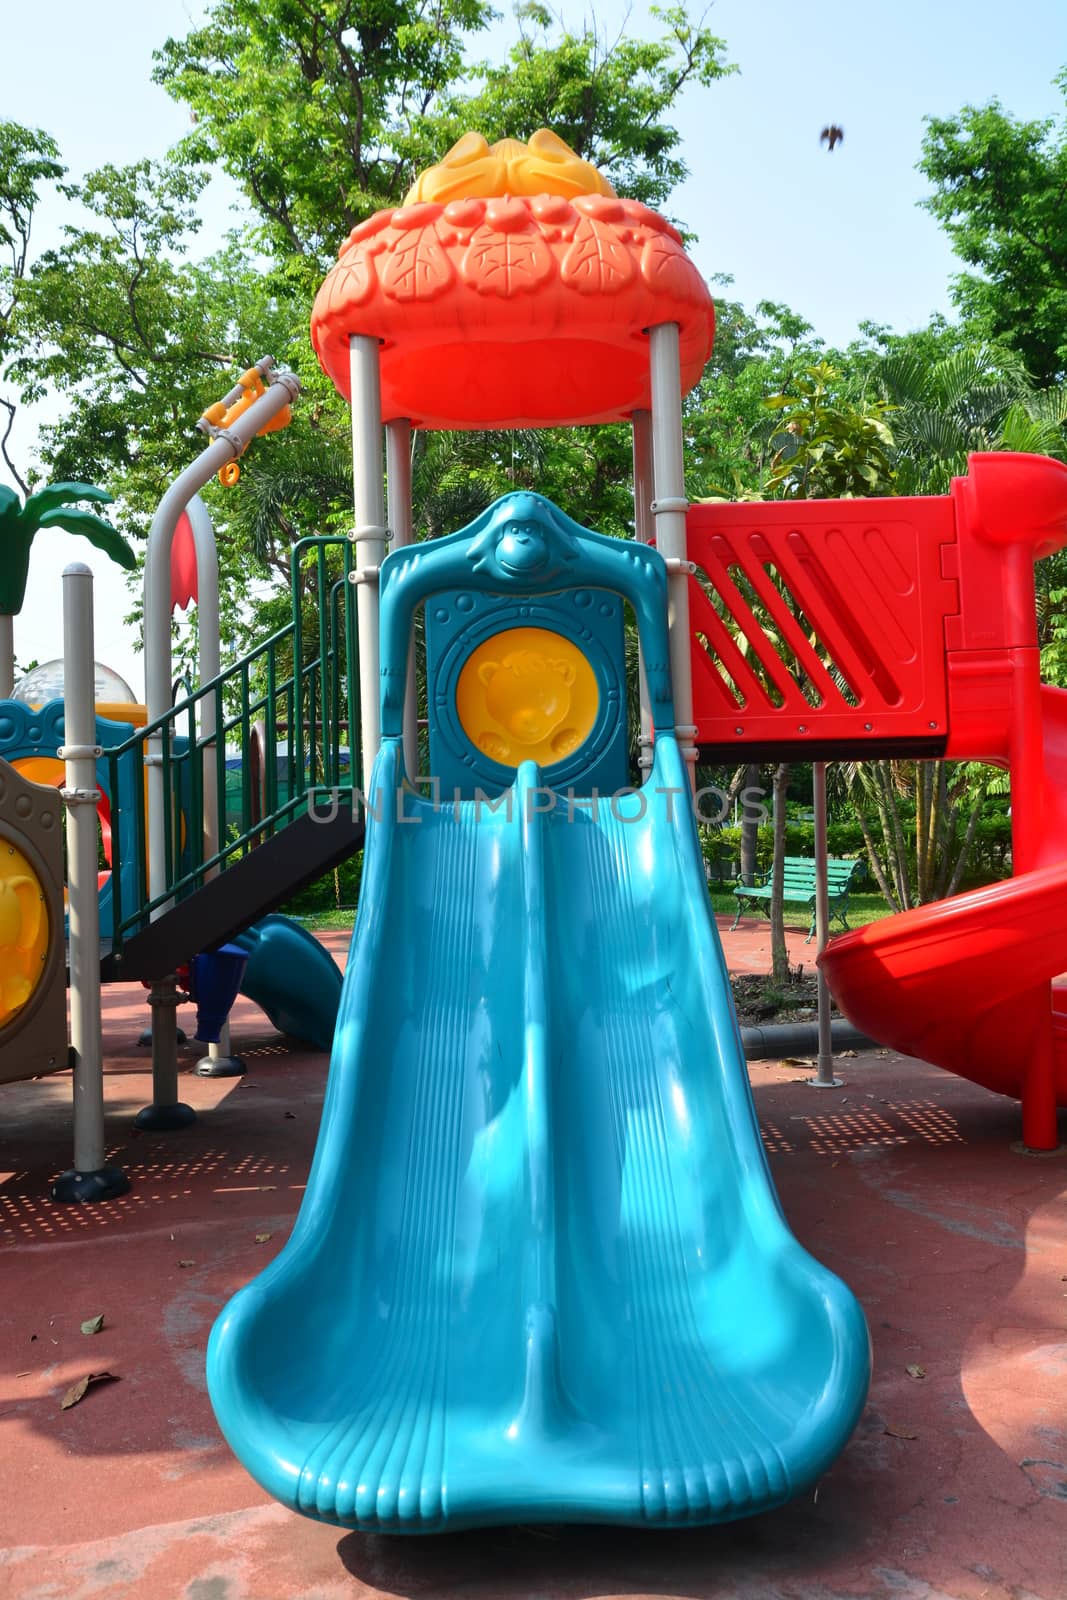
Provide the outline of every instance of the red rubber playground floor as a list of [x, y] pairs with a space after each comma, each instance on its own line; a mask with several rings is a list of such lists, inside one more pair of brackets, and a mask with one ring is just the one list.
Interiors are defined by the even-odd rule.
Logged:
[[[50, 1179], [70, 1162], [70, 1083], [67, 1075], [0, 1088], [0, 1596], [39, 1600], [356, 1600], [366, 1597], [587, 1600], [642, 1596], [764, 1600], [1063, 1600], [1067, 1593], [1067, 1152], [1039, 1159], [1016, 1153], [1016, 1106], [920, 1063], [881, 1050], [838, 1061], [848, 1084], [838, 1092], [813, 1092], [799, 1063], [752, 1064], [755, 1102], [783, 1208], [796, 1235], [858, 1293], [870, 1323], [876, 1364], [869, 1403], [850, 1445], [815, 1492], [775, 1513], [724, 1528], [651, 1534], [608, 1529], [527, 1527], [401, 1541], [343, 1532], [300, 1519], [264, 1497], [231, 1456], [216, 1429], [202, 1377], [206, 1337], [221, 1303], [281, 1247], [300, 1201], [321, 1108], [327, 1061], [271, 1033], [261, 1012], [240, 1001], [233, 1034], [250, 1067], [244, 1080], [197, 1079], [192, 1050], [183, 1051], [182, 1095], [202, 1113], [196, 1127], [174, 1136], [135, 1135], [131, 1116], [149, 1097], [148, 1059], [133, 1043], [148, 1014], [139, 987], [105, 994], [109, 1158], [129, 1170], [130, 1195], [101, 1207], [59, 1207], [46, 1199]], [[766, 924], [750, 923], [724, 939], [731, 968], [757, 971], [766, 961]], [[114, 1374], [65, 1410], [60, 1399], [88, 1372]], [[84, 1335], [80, 1324], [103, 1314], [102, 1331]], [[324, 936], [342, 959], [346, 936]], [[792, 959], [811, 959], [797, 934]]]

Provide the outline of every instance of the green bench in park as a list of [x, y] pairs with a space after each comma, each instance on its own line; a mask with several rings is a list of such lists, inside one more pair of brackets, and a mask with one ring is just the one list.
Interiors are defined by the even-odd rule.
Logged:
[[[816, 863], [814, 858], [786, 856], [784, 860], [784, 903], [809, 905], [811, 909], [811, 923], [805, 942], [810, 942], [816, 931]], [[848, 930], [847, 914], [849, 891], [853, 881], [862, 879], [866, 868], [860, 858], [837, 859], [829, 858], [827, 863], [828, 895], [831, 921], [836, 916], [844, 929]], [[749, 904], [769, 903], [772, 896], [771, 875], [768, 871], [761, 883], [754, 885], [739, 885], [732, 890], [737, 900], [737, 912], [730, 931], [736, 930], [743, 913]]]

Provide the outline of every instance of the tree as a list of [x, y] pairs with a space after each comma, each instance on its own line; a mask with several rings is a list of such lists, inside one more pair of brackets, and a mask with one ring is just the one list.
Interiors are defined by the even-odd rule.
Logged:
[[[777, 431], [776, 420], [767, 405], [769, 397], [788, 391], [798, 373], [824, 358], [824, 348], [810, 324], [786, 306], [763, 300], [752, 313], [730, 298], [717, 298], [715, 344], [703, 377], [684, 402], [685, 450], [687, 482], [692, 499], [761, 497], [774, 450], [770, 442]], [[726, 290], [732, 280], [724, 277], [714, 281]]]
[[872, 872], [888, 904], [898, 912], [955, 894], [961, 885], [982, 820], [987, 796], [1003, 793], [1007, 780], [994, 769], [977, 763], [881, 760], [863, 763], [843, 763], [835, 769], [837, 794], [846, 800], [860, 825]]
[[785, 939], [784, 916], [784, 860], [786, 843], [787, 793], [791, 769], [790, 763], [780, 763], [775, 766], [772, 786], [773, 808], [773, 853], [770, 910], [772, 966], [772, 980], [776, 986], [788, 983], [789, 973], [788, 952]]
[[134, 553], [124, 538], [107, 521], [78, 506], [78, 502], [110, 503], [112, 497], [101, 489], [80, 482], [56, 482], [32, 494], [20, 505], [18, 494], [0, 484], [0, 699], [9, 698], [13, 688], [14, 664], [11, 619], [20, 612], [24, 601], [32, 543], [39, 530], [53, 526], [84, 537], [127, 570], [136, 564]]
[[788, 391], [767, 398], [766, 405], [778, 414], [778, 427], [770, 442], [775, 451], [764, 483], [768, 496], [787, 499], [834, 498], [883, 495], [894, 493], [893, 436], [887, 415], [891, 407], [884, 399], [852, 398], [840, 392], [840, 372], [828, 361], [822, 361], [796, 374]]
[[480, 66], [483, 86], [450, 96], [449, 111], [458, 128], [475, 127], [491, 140], [508, 136], [527, 139], [540, 127], [550, 127], [581, 157], [600, 169], [622, 194], [661, 210], [690, 170], [681, 155], [678, 130], [665, 121], [687, 82], [705, 88], [738, 69], [724, 61], [725, 42], [689, 15], [685, 4], [649, 8], [660, 30], [656, 38], [642, 39], [629, 33], [626, 20], [613, 39], [601, 34], [595, 17], [575, 32], [556, 22], [552, 12], [537, 0], [529, 0], [516, 9], [520, 37], [501, 66]]
[[[524, 11], [513, 55], [504, 66], [470, 64], [470, 44], [492, 13], [483, 0], [388, 0], [372, 12], [354, 0], [217, 0], [202, 26], [162, 46], [155, 75], [191, 111], [191, 132], [165, 161], [99, 170], [61, 192], [89, 218], [67, 225], [61, 245], [28, 263], [5, 355], [7, 374], [27, 401], [53, 390], [64, 393], [64, 415], [41, 435], [38, 460], [49, 476], [108, 481], [134, 534], [144, 530], [165, 486], [202, 446], [193, 429], [198, 415], [250, 361], [268, 350], [297, 370], [306, 391], [286, 440], [253, 452], [234, 491], [207, 490], [219, 544], [224, 634], [241, 637], [241, 602], [252, 578], [280, 578], [292, 529], [309, 527], [316, 498], [332, 518], [351, 457], [347, 411], [315, 360], [307, 333], [310, 299], [346, 231], [379, 207], [400, 204], [419, 169], [436, 162], [471, 122], [490, 134], [527, 135], [542, 123], [557, 125], [631, 191], [662, 199], [685, 170], [669, 112], [686, 82], [707, 83], [726, 71], [719, 40], [677, 8], [659, 14], [654, 37], [605, 41], [593, 22], [577, 31], [553, 30], [544, 11]], [[446, 484], [458, 514], [489, 491], [532, 483], [615, 533], [629, 530], [629, 442], [622, 428], [581, 436], [544, 433], [501, 440], [473, 470], [464, 438], [421, 440], [416, 446], [416, 480], [429, 523], [442, 527], [450, 514]], [[195, 258], [198, 196], [211, 170], [221, 166], [234, 177], [249, 208], [225, 247], [205, 261]], [[298, 479], [300, 507], [287, 514], [280, 498]]]
[[661, 204], [688, 171], [678, 152], [679, 134], [666, 118], [687, 81], [707, 85], [731, 70], [722, 60], [723, 43], [678, 6], [652, 11], [660, 26], [659, 37], [603, 39], [594, 21], [577, 32], [553, 28], [550, 13], [536, 3], [518, 11], [519, 38], [502, 66], [467, 61], [464, 37], [484, 29], [494, 14], [485, 0], [386, 0], [371, 9], [360, 0], [330, 0], [313, 6], [288, 0], [217, 0], [203, 24], [181, 40], [169, 39], [156, 55], [156, 80], [190, 109], [195, 125], [178, 151], [183, 162], [206, 169], [221, 164], [244, 192], [269, 255], [312, 291], [350, 229], [378, 209], [400, 204], [419, 171], [437, 161], [465, 130], [475, 128], [492, 141], [503, 136], [527, 138], [540, 126], [550, 126], [583, 157], [599, 165], [626, 195]]
[[61, 184], [63, 196], [90, 214], [87, 225], [65, 224], [62, 243], [38, 257], [24, 280], [13, 328], [17, 343], [7, 365], [25, 400], [39, 400], [49, 388], [64, 394], [63, 415], [41, 431], [40, 454], [44, 466], [58, 477], [108, 480], [135, 525], [145, 526], [166, 484], [200, 447], [193, 425], [203, 409], [227, 383], [219, 374], [244, 365], [245, 341], [271, 340], [283, 348], [292, 338], [292, 326], [235, 240], [207, 261], [195, 265], [187, 259], [199, 224], [194, 207], [207, 178], [174, 162], [141, 162], [125, 168], [104, 167], [78, 184]]
[[[1044, 386], [1067, 375], [1067, 153], [1067, 120], [1018, 121], [995, 99], [983, 107], [965, 106], [955, 117], [927, 119], [920, 169], [935, 187], [925, 206], [942, 224], [961, 260], [979, 271], [960, 273], [953, 282], [953, 299], [976, 336], [1016, 349], [1037, 384]], [[1053, 81], [1067, 95], [1066, 68]]]
[[436, 161], [453, 140], [440, 126], [443, 97], [465, 72], [465, 37], [485, 27], [494, 15], [486, 0], [442, 0], [434, 6], [415, 0], [385, 0], [371, 8], [360, 0], [327, 0], [315, 5], [285, 0], [217, 0], [202, 24], [182, 39], [168, 39], [155, 56], [155, 80], [190, 110], [195, 125], [180, 147], [181, 160], [200, 170], [221, 166], [239, 186], [255, 217], [262, 245], [275, 263], [289, 262], [303, 281], [304, 293], [313, 292], [334, 253], [354, 225], [385, 205], [399, 205], [417, 170]]
[[[30, 267], [30, 243], [40, 184], [58, 181], [65, 173], [55, 141], [44, 130], [28, 128], [15, 122], [0, 119], [0, 247], [7, 254], [0, 259], [0, 376], [8, 358], [16, 348], [15, 317], [22, 288]], [[18, 404], [9, 396], [0, 394], [0, 407], [6, 415], [0, 439], [0, 456], [23, 494], [29, 491], [9, 451], [9, 442]]]
[[895, 492], [909, 494], [948, 493], [952, 477], [965, 474], [970, 453], [994, 450], [1020, 450], [1063, 457], [1066, 447], [1067, 389], [1056, 387], [1039, 391], [1031, 381], [1018, 353], [981, 342], [966, 343], [933, 360], [926, 339], [896, 339], [891, 348], [868, 364], [861, 361], [857, 380], [880, 397], [888, 412], [894, 443], [890, 454]]

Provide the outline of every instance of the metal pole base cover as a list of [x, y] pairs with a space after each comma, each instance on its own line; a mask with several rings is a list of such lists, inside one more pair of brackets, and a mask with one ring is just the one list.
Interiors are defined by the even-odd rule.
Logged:
[[[146, 1048], [151, 1047], [152, 1041], [152, 1032], [150, 1028], [143, 1031], [138, 1039], [138, 1046]], [[187, 1035], [183, 1029], [179, 1027], [175, 1029], [176, 1035], [176, 1042], [178, 1046], [184, 1046], [187, 1042]]]
[[128, 1192], [130, 1188], [130, 1181], [124, 1170], [113, 1166], [106, 1166], [91, 1172], [81, 1172], [69, 1170], [61, 1175], [52, 1185], [51, 1198], [57, 1202], [91, 1203], [116, 1198]]
[[143, 1131], [158, 1132], [176, 1131], [186, 1128], [197, 1120], [197, 1115], [192, 1106], [179, 1102], [172, 1105], [164, 1106], [152, 1104], [143, 1108], [134, 1119], [134, 1126]]
[[243, 1075], [247, 1070], [246, 1064], [242, 1057], [232, 1055], [205, 1056], [197, 1063], [195, 1071], [198, 1076], [209, 1078], [235, 1077]]

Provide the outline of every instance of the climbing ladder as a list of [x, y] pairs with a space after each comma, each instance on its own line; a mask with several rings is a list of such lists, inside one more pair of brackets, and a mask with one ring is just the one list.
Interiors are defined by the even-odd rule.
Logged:
[[[360, 847], [364, 827], [353, 806], [361, 789], [358, 664], [351, 541], [338, 536], [301, 539], [291, 551], [292, 620], [210, 681], [177, 701], [169, 711], [107, 752], [113, 833], [130, 852], [136, 868], [123, 882], [114, 874], [112, 940], [103, 971], [110, 980], [163, 978], [196, 952], [228, 939]], [[152, 736], [160, 738], [165, 792], [166, 877], [162, 892], [150, 893], [147, 868], [145, 754]], [[220, 820], [218, 849], [207, 855], [199, 820], [212, 808]], [[227, 790], [227, 755], [239, 757], [240, 787], [236, 812]], [[132, 772], [132, 798], [122, 804], [119, 771]]]

